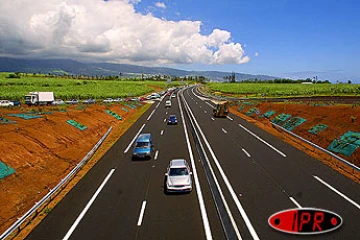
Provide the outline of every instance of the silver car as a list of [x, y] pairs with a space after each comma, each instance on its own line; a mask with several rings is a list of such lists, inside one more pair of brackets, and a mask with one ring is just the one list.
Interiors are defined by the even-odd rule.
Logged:
[[186, 160], [184, 159], [174, 159], [170, 161], [169, 165], [165, 174], [165, 191], [166, 193], [177, 192], [191, 192], [192, 190], [192, 181], [191, 177], [192, 173], [188, 164]]

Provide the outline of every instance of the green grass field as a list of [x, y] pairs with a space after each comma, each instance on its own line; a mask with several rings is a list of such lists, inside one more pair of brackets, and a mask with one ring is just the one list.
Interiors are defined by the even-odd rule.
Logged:
[[134, 81], [92, 80], [69, 79], [59, 78], [35, 77], [31, 76], [26, 77], [22, 76], [20, 79], [12, 78], [6, 78], [10, 73], [0, 73], [0, 99], [23, 99], [26, 94], [30, 92], [40, 91], [44, 91], [54, 92], [56, 98], [69, 99], [73, 98], [82, 99], [90, 98], [99, 99], [103, 99], [109, 97], [115, 98], [122, 97], [140, 96], [154, 91], [154, 89], [150, 86], [156, 86], [166, 90], [167, 87], [180, 86], [182, 82], [173, 82], [169, 85], [167, 85], [166, 81]]
[[286, 84], [264, 83], [209, 83], [205, 85], [212, 91], [215, 92], [219, 92], [231, 94], [236, 94], [251, 97], [261, 97], [261, 93], [265, 93], [266, 97], [279, 97], [312, 96], [355, 96], [360, 94], [360, 84], [314, 84], [310, 85], [300, 84]]

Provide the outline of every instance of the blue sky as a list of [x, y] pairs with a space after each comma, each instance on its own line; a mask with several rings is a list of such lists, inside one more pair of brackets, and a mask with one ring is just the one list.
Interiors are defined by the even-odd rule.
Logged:
[[63, 58], [81, 61], [123, 63], [148, 66], [165, 66], [189, 70], [208, 70], [272, 75], [279, 77], [289, 77], [294, 79], [318, 76], [318, 80], [324, 80], [360, 83], [360, 46], [360, 0], [228, 0], [222, 1], [216, 0], [46, 0], [46, 4], [41, 0], [28, 1], [18, 0], [0, 0], [0, 57], [33, 58]]
[[248, 63], [242, 64], [212, 65], [202, 64], [176, 65], [184, 69], [218, 70], [242, 72], [257, 74], [269, 74], [277, 76], [302, 77], [311, 77], [316, 76], [320, 79], [327, 79], [344, 81], [349, 79], [360, 83], [360, 46], [360, 1], [352, 0], [339, 1], [327, 0], [242, 0], [213, 1], [209, 0], [173, 0], [163, 1], [167, 8], [153, 8], [155, 1], [143, 0], [134, 7], [139, 11], [145, 13], [150, 10], [157, 17], [175, 21], [184, 20], [197, 20], [202, 22], [201, 30], [202, 34], [210, 34], [214, 28], [224, 29], [230, 32], [233, 41], [241, 43], [246, 53], [251, 59]]

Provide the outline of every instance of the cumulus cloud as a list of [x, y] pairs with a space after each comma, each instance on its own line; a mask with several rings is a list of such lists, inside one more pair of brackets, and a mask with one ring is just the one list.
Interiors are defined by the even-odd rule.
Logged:
[[176, 22], [158, 18], [150, 14], [143, 14], [135, 11], [134, 6], [141, 0], [49, 0], [45, 1], [35, 0], [30, 2], [24, 6], [24, 0], [1, 0], [0, 17], [0, 56], [43, 58], [67, 58], [92, 61], [104, 61], [122, 63], [147, 64], [189, 64], [193, 63], [214, 64], [240, 64], [248, 62], [250, 58], [246, 56], [241, 44], [231, 41], [231, 33], [225, 30], [215, 29], [208, 35], [201, 34], [200, 29], [202, 23], [198, 21], [191, 21], [185, 20]]
[[155, 2], [154, 4], [156, 7], [166, 9], [166, 7], [165, 3], [161, 2]]

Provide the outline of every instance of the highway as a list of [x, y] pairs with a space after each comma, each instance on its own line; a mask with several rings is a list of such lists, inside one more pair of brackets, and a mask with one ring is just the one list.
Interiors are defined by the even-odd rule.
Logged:
[[[338, 214], [343, 218], [344, 224], [334, 232], [304, 237], [308, 239], [360, 239], [359, 227], [360, 219], [360, 185], [354, 182], [297, 149], [240, 118], [231, 114], [226, 118], [213, 118], [212, 113], [214, 103], [202, 96], [194, 86], [179, 92], [175, 98], [171, 98], [172, 104], [171, 108], [165, 108], [165, 102], [169, 97], [154, 102], [152, 106], [116, 143], [29, 235], [26, 239], [219, 239], [294, 239], [300, 236], [278, 232], [268, 225], [268, 218], [276, 212], [292, 208], [314, 207], [329, 210]], [[189, 194], [164, 194], [164, 174], [170, 160], [175, 158], [185, 158], [191, 166], [193, 174], [193, 191]], [[151, 160], [131, 160], [133, 142], [139, 133], [151, 133], [155, 145]], [[177, 125], [167, 125], [166, 120], [170, 114], [175, 114], [179, 121]]]

